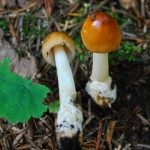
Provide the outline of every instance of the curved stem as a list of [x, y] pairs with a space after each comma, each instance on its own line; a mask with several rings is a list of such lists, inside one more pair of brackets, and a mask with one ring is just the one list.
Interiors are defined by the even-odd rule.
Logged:
[[57, 73], [59, 86], [59, 91], [60, 101], [61, 99], [60, 103], [65, 103], [66, 97], [70, 97], [75, 100], [76, 91], [75, 86], [75, 85], [72, 72], [69, 62], [67, 55], [63, 47], [64, 46], [57, 46], [54, 48], [55, 60], [57, 69]]
[[91, 79], [101, 82], [104, 82], [108, 80], [109, 74], [108, 58], [108, 53], [93, 53], [93, 63], [92, 70]]
[[[60, 107], [57, 115], [56, 124], [56, 136], [59, 144], [59, 148], [63, 146], [67, 138], [69, 144], [70, 143], [75, 140], [79, 146], [81, 141], [80, 141], [83, 134], [82, 131], [82, 127], [83, 117], [82, 112], [79, 106], [75, 101], [76, 101], [76, 92], [75, 85], [74, 81], [73, 76], [69, 62], [66, 52], [63, 47], [64, 46], [56, 46], [54, 49], [55, 61], [57, 69], [58, 82], [59, 86], [59, 91]], [[74, 140], [71, 138], [75, 138]]]

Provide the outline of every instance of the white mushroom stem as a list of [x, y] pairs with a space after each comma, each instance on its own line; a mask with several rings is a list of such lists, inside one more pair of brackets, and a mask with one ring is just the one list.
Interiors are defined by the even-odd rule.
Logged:
[[72, 97], [73, 95], [73, 100], [76, 94], [75, 84], [74, 81], [72, 72], [69, 62], [67, 55], [64, 49], [63, 50], [63, 46], [57, 46], [54, 48], [55, 60], [56, 65], [57, 69], [57, 73], [59, 86], [59, 97], [61, 101], [59, 102], [61, 103], [65, 103], [66, 97]]
[[93, 53], [93, 60], [92, 73], [90, 79], [86, 85], [86, 90], [87, 92], [93, 99], [97, 104], [103, 107], [109, 106], [110, 108], [111, 104], [111, 103], [115, 102], [116, 98], [116, 86], [112, 87], [114, 88], [111, 87], [112, 81], [111, 77], [109, 75], [108, 55], [108, 53], [100, 53], [102, 54], [97, 53]]
[[59, 86], [59, 91], [60, 107], [57, 115], [56, 126], [56, 133], [58, 142], [61, 148], [61, 143], [63, 138], [66, 139], [66, 138], [70, 139], [74, 137], [78, 137], [78, 142], [81, 142], [82, 134], [82, 125], [83, 119], [82, 112], [78, 104], [76, 104], [76, 92], [75, 85], [74, 81], [73, 76], [69, 62], [66, 52], [63, 46], [57, 46], [53, 48], [55, 57], [55, 61], [57, 69], [58, 82]]
[[93, 63], [92, 70], [91, 79], [101, 82], [104, 82], [108, 80], [109, 75], [109, 71], [108, 58], [108, 53], [93, 53]]

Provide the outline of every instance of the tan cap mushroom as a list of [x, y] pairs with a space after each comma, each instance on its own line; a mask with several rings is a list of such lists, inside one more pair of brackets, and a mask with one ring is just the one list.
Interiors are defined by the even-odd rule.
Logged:
[[46, 62], [51, 64], [51, 65], [55, 66], [55, 62], [53, 50], [54, 47], [57, 46], [61, 45], [65, 47], [64, 48], [67, 54], [69, 61], [71, 62], [75, 55], [75, 45], [72, 39], [66, 34], [62, 32], [54, 32], [52, 33], [51, 33], [45, 38], [43, 43], [42, 46], [42, 54]]
[[73, 41], [70, 36], [62, 32], [53, 32], [48, 35], [45, 39], [42, 46], [42, 54], [47, 63], [49, 63], [55, 66], [56, 64], [59, 89], [59, 93], [60, 105], [57, 116], [56, 122], [56, 129], [55, 129], [57, 141], [58, 141], [58, 147], [61, 147], [61, 149], [65, 149], [66, 147], [66, 143], [68, 143], [67, 146], [69, 150], [69, 144], [72, 148], [72, 143], [74, 144], [76, 141], [75, 149], [79, 149], [80, 145], [80, 136], [81, 138], [83, 133], [82, 131], [82, 127], [83, 117], [82, 112], [79, 105], [77, 104], [76, 99], [76, 94], [77, 94], [76, 90], [73, 76], [71, 68], [69, 61], [70, 61], [74, 58], [75, 54], [75, 46]]

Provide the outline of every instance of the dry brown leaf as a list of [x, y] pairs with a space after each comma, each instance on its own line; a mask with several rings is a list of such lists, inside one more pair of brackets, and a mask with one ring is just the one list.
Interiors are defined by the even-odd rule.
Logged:
[[37, 9], [41, 7], [43, 5], [44, 1], [42, 0], [17, 0], [17, 3], [19, 7], [29, 9], [27, 8], [31, 8], [32, 5], [32, 9]]
[[7, 3], [7, 0], [1, 0], [0, 2], [3, 7], [5, 7]]
[[29, 0], [17, 0], [17, 2], [20, 7], [24, 7], [26, 4], [27, 2], [28, 4]]
[[4, 41], [1, 41], [0, 39], [0, 61], [5, 57], [7, 57], [11, 58], [12, 62], [11, 65], [12, 71], [13, 71], [19, 75], [23, 76], [24, 77], [29, 78], [33, 77], [36, 73], [37, 72], [37, 68], [36, 61], [34, 57], [30, 55], [29, 57], [25, 57], [19, 58], [18, 54], [17, 53], [8, 42]]
[[145, 11], [148, 16], [149, 18], [150, 16], [150, 1], [148, 0], [146, 0], [145, 5]]
[[50, 149], [54, 150], [55, 148], [54, 141], [53, 143], [52, 139], [48, 138], [47, 141], [47, 143]]
[[16, 147], [17, 144], [21, 138], [22, 138], [26, 131], [21, 131], [15, 138], [15, 140], [13, 142], [13, 147]]
[[141, 17], [140, 4], [140, 0], [119, 0], [120, 4], [123, 8], [127, 10], [132, 9], [133, 9], [133, 10], [139, 18], [140, 15]]
[[30, 78], [34, 76], [36, 74], [37, 70], [36, 61], [34, 57], [30, 55], [27, 59], [27, 57], [22, 57], [22, 58], [18, 60], [18, 66], [15, 66], [14, 71], [15, 72], [20, 75], [24, 77]]
[[108, 144], [111, 144], [112, 139], [114, 131], [115, 125], [116, 125], [116, 121], [110, 121], [107, 129], [106, 140]]
[[17, 150], [22, 150], [31, 149], [31, 144], [25, 144], [21, 146], [14, 148]]
[[147, 19], [145, 20], [147, 28], [150, 29], [150, 19]]
[[149, 74], [150, 76], [150, 65], [148, 66], [144, 66], [144, 71], [142, 71], [146, 74]]
[[11, 8], [15, 8], [17, 4], [16, 5], [16, 0], [7, 0], [5, 1], [7, 8], [13, 9]]
[[102, 134], [102, 122], [100, 122], [99, 127], [97, 138], [96, 145], [96, 150], [99, 150], [101, 142]]
[[4, 33], [2, 29], [0, 27], [0, 42], [3, 37]]
[[45, 6], [46, 11], [49, 16], [52, 12], [54, 5], [54, 0], [44, 0]]

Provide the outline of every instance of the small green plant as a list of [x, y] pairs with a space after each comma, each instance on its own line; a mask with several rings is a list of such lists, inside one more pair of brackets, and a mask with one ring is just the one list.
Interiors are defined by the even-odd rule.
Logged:
[[75, 44], [77, 48], [82, 50], [84, 47], [84, 45], [83, 44], [79, 33], [77, 33], [74, 39]]
[[129, 33], [131, 30], [131, 33], [133, 29], [137, 27], [137, 21], [134, 17], [130, 16], [128, 16], [128, 17], [116, 12], [112, 11], [113, 10], [108, 10], [107, 13], [109, 14], [116, 19], [116, 20], [120, 26], [122, 28], [126, 28], [124, 27], [128, 28]]
[[46, 111], [48, 107], [42, 103], [42, 102], [47, 95], [50, 91], [48, 88], [42, 85], [35, 83], [32, 82], [32, 80], [26, 79], [12, 72], [11, 71], [9, 66], [10, 62], [10, 58], [4, 58], [0, 63], [0, 112], [0, 118], [4, 118], [8, 120], [11, 123], [16, 123], [20, 122], [24, 123], [25, 122], [32, 117], [38, 118]]
[[23, 21], [23, 25], [22, 29], [23, 37], [26, 39], [30, 38], [34, 39], [40, 36], [40, 37], [44, 37], [45, 33], [45, 29], [42, 24], [41, 20], [36, 18], [33, 14], [27, 13], [24, 17]]
[[136, 57], [138, 53], [139, 54], [141, 52], [141, 48], [136, 46], [134, 42], [130, 42], [127, 41], [123, 42], [118, 50], [113, 53], [109, 55], [109, 58], [111, 62], [120, 61], [128, 60], [128, 61], [132, 62], [136, 61]]
[[120, 14], [112, 11], [113, 10], [109, 10], [109, 11], [106, 12], [111, 15], [111, 16], [115, 18], [120, 25], [124, 24], [126, 22], [128, 22], [126, 21], [130, 18], [124, 17]]
[[60, 106], [60, 101], [58, 100], [55, 101], [50, 103], [49, 106], [49, 112], [52, 113], [57, 113]]
[[8, 32], [8, 21], [5, 19], [0, 19], [0, 27], [4, 32]]
[[86, 59], [90, 54], [90, 52], [83, 51], [81, 52], [76, 52], [75, 60], [76, 59], [80, 61], [80, 62], [85, 63], [87, 59]]
[[76, 46], [78, 50], [77, 50], [75, 59], [77, 59], [81, 62], [85, 62], [85, 61], [88, 55], [89, 57], [90, 53], [88, 51], [84, 51], [85, 48], [82, 41], [80, 36], [79, 33], [75, 36], [74, 41]]

